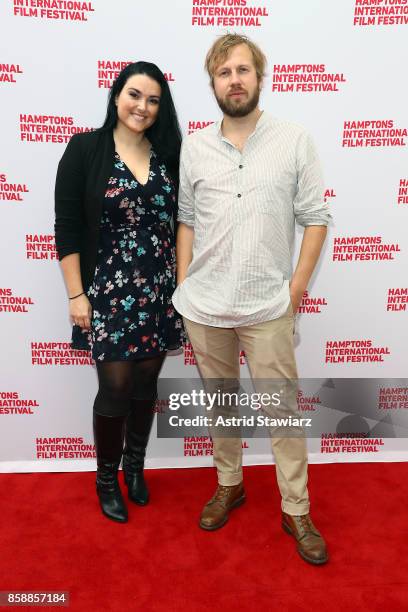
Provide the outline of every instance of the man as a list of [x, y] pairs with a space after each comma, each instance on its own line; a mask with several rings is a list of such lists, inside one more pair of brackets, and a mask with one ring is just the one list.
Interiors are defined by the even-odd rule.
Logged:
[[[301, 127], [274, 119], [259, 109], [259, 99], [266, 63], [265, 56], [257, 46], [245, 36], [228, 34], [217, 39], [207, 55], [206, 66], [217, 102], [223, 113], [223, 120], [189, 136], [184, 142], [181, 159], [177, 249], [178, 287], [173, 297], [174, 304], [183, 317], [201, 375], [206, 380], [216, 379], [239, 380], [239, 343], [244, 349], [252, 378], [295, 380], [297, 376], [293, 345], [293, 319], [316, 264], [325, 238], [329, 215], [323, 200], [323, 187], [319, 164], [311, 139]], [[275, 437], [271, 439], [276, 465], [277, 480], [282, 497], [282, 527], [297, 540], [297, 550], [304, 560], [314, 564], [324, 564], [328, 558], [324, 540], [310, 519], [307, 485], [307, 451], [304, 437]], [[199, 525], [206, 530], [217, 529], [226, 523], [229, 511], [244, 502], [245, 496], [242, 480], [242, 444], [239, 438], [213, 436], [215, 462], [219, 484], [215, 494], [203, 509]], [[295, 220], [305, 228], [299, 259], [293, 275], [291, 259], [293, 249]]]

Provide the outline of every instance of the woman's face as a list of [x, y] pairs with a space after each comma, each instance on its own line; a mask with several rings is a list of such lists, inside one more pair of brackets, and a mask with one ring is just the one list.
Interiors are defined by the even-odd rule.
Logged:
[[137, 74], [129, 77], [120, 93], [115, 100], [117, 107], [118, 121], [131, 131], [135, 133], [140, 133], [145, 131], [156, 121], [159, 109], [161, 91], [161, 87], [156, 81], [144, 74]]

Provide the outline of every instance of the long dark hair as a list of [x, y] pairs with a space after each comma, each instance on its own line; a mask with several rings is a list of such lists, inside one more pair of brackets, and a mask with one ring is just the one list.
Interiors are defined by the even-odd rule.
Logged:
[[153, 63], [141, 61], [127, 65], [119, 74], [113, 83], [109, 93], [106, 117], [101, 129], [114, 129], [118, 120], [117, 107], [115, 101], [130, 77], [137, 74], [143, 74], [155, 80], [161, 86], [161, 95], [157, 119], [153, 125], [146, 130], [146, 135], [160, 159], [165, 163], [167, 169], [177, 188], [179, 175], [179, 161], [181, 142], [181, 132], [176, 111], [169, 86], [161, 70]]

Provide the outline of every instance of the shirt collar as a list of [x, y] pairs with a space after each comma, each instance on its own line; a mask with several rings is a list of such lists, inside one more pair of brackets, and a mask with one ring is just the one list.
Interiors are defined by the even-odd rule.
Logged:
[[[259, 117], [254, 130], [248, 137], [248, 139], [249, 139], [257, 133], [268, 120], [268, 114], [264, 111], [262, 111], [260, 117]], [[229, 142], [223, 135], [221, 130], [222, 124], [222, 119], [221, 119], [215, 123], [216, 128], [216, 132], [220, 139]]]

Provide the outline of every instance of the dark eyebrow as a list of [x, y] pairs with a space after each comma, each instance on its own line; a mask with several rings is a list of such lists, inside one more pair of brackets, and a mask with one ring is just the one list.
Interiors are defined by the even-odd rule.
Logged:
[[[133, 91], [139, 94], [141, 94], [143, 93], [139, 90], [133, 87], [130, 87], [128, 91]], [[154, 98], [160, 99], [160, 96], [156, 95], [151, 95], [147, 97]]]

